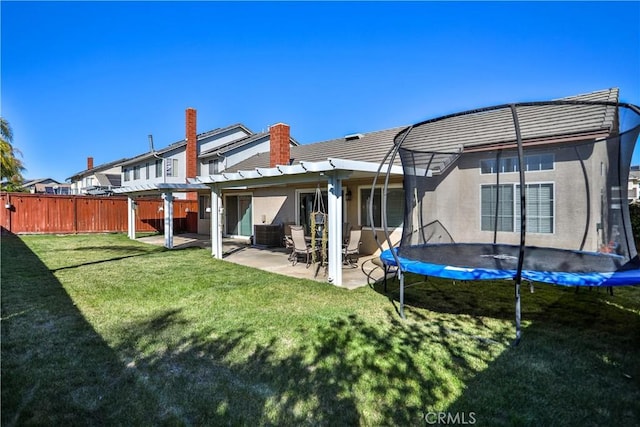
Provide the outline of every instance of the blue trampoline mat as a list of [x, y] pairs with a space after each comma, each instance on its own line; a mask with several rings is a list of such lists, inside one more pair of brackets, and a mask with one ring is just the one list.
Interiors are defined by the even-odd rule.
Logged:
[[[461, 280], [489, 280], [512, 279], [516, 276], [519, 250], [519, 246], [511, 245], [476, 244], [428, 244], [419, 246], [402, 246], [395, 250], [400, 262], [400, 268], [404, 271], [422, 275]], [[566, 250], [552, 248], [526, 247], [522, 275], [523, 280], [569, 286], [620, 286], [640, 284], [640, 262], [637, 257], [630, 262], [620, 255]], [[397, 266], [397, 262], [390, 250], [381, 252], [380, 260], [387, 265]]]

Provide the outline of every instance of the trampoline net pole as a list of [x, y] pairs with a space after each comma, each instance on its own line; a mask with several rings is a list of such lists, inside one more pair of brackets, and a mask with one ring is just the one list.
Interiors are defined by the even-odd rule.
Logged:
[[521, 282], [519, 278], [515, 283], [515, 312], [516, 332], [516, 336], [515, 340], [514, 345], [518, 345], [521, 338], [521, 305], [520, 288]]
[[400, 285], [400, 296], [399, 294], [400, 305], [399, 312], [400, 310], [400, 315], [402, 319], [406, 319], [405, 315], [404, 314], [404, 275], [401, 269], [398, 269], [398, 273]]

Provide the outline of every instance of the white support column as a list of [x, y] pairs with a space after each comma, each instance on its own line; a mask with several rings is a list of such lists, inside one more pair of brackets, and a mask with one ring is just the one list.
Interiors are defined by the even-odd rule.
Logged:
[[220, 193], [220, 189], [214, 185], [211, 192], [211, 216], [210, 214], [211, 222], [211, 232], [212, 254], [213, 258], [222, 259], [223, 255], [222, 240], [222, 203]]
[[342, 211], [342, 179], [334, 175], [328, 176], [328, 281], [337, 286], [342, 286], [342, 244], [343, 240], [342, 231], [343, 218]]
[[136, 203], [132, 197], [128, 195], [128, 208], [127, 212], [128, 216], [128, 228], [127, 226], [128, 237], [135, 240], [136, 236], [136, 231], [135, 227], [136, 225], [135, 216], [137, 207]]
[[165, 247], [169, 249], [173, 249], [173, 196], [171, 192], [166, 192], [168, 193], [163, 193], [162, 197], [164, 200], [164, 227]]

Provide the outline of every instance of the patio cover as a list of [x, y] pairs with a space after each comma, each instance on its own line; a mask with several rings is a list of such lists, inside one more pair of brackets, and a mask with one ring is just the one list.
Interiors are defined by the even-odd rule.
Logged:
[[126, 194], [128, 197], [128, 237], [135, 240], [135, 212], [136, 206], [134, 196], [155, 195], [162, 195], [164, 202], [164, 232], [165, 242], [164, 246], [170, 249], [173, 249], [173, 192], [195, 192], [204, 190], [208, 190], [208, 186], [202, 184], [186, 183], [152, 183], [148, 184], [118, 188], [113, 190], [115, 194]]
[[[293, 165], [279, 165], [269, 168], [256, 168], [252, 170], [242, 170], [192, 178], [188, 180], [191, 184], [208, 185], [211, 189], [211, 212], [218, 214], [212, 215], [211, 224], [212, 256], [222, 259], [222, 238], [221, 201], [222, 191], [226, 189], [243, 189], [312, 182], [326, 181], [328, 197], [328, 270], [327, 281], [337, 286], [342, 285], [342, 201], [342, 183], [344, 179], [355, 177], [372, 177], [380, 170], [387, 172], [388, 166], [377, 163], [331, 158], [326, 160], [314, 162], [301, 161]], [[391, 174], [402, 175], [402, 169], [400, 165], [391, 167]]]

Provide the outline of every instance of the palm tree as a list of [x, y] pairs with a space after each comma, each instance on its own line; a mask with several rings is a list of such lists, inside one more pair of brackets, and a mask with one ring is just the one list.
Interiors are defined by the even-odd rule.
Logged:
[[7, 183], [2, 185], [4, 190], [15, 191], [19, 189], [24, 179], [21, 173], [26, 170], [21, 160], [17, 158], [17, 154], [21, 155], [21, 152], [12, 146], [13, 136], [11, 128], [6, 118], [0, 117], [0, 148], [1, 158], [0, 181], [6, 178]]

